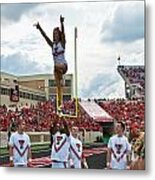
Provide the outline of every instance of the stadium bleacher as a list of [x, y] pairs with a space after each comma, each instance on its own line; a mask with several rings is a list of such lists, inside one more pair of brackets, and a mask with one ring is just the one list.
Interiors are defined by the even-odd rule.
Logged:
[[[55, 105], [54, 103], [50, 101], [45, 101], [47, 102], [40, 102], [35, 106], [25, 106], [19, 110], [16, 107], [16, 111], [12, 111], [7, 109], [6, 105], [0, 106], [0, 125], [1, 123], [0, 130], [3, 131], [7, 131], [8, 127], [13, 123], [17, 124], [19, 120], [20, 122], [20, 118], [26, 122], [26, 131], [32, 131], [30, 132], [39, 131], [48, 131], [51, 124], [51, 121], [61, 121], [59, 116], [57, 114], [55, 109]], [[92, 118], [84, 111], [80, 109], [77, 118], [67, 117], [69, 128], [70, 126], [75, 125], [82, 129], [84, 128], [85, 130], [90, 131], [90, 130], [95, 131], [99, 130], [100, 126], [92, 120]], [[75, 105], [73, 101], [68, 101], [64, 103], [64, 109], [70, 109], [72, 113]]]
[[139, 128], [143, 129], [144, 127], [144, 120], [145, 104], [143, 100], [133, 100], [117, 99], [113, 99], [115, 100], [111, 100], [99, 102], [99, 105], [105, 110], [117, 121], [123, 121], [127, 124], [126, 125], [130, 127], [133, 123], [137, 123], [139, 127]]
[[125, 81], [130, 87], [134, 88], [137, 93], [142, 97], [144, 97], [145, 91], [145, 70], [144, 66], [129, 66], [120, 65], [117, 69], [120, 74]]
[[[7, 131], [9, 127], [13, 124], [15, 125], [22, 118], [26, 123], [26, 131], [32, 131], [30, 132], [39, 131], [37, 132], [44, 131], [48, 131], [50, 127], [52, 121], [61, 121], [60, 117], [57, 115], [55, 101], [46, 101], [44, 102], [39, 102], [35, 105], [27, 105], [27, 104], [20, 108], [16, 107], [14, 111], [3, 105], [0, 106], [0, 131]], [[119, 121], [124, 120], [128, 126], [135, 122], [139, 123], [139, 127], [144, 128], [144, 108], [145, 110], [144, 100], [137, 100], [139, 99], [132, 100], [116, 99], [114, 100], [106, 100], [99, 103], [99, 104], [108, 116], [108, 115]], [[101, 114], [103, 113], [101, 109], [95, 105], [94, 106], [95, 102], [88, 101], [84, 103], [88, 105], [86, 106], [79, 101], [79, 109], [77, 118], [67, 117], [69, 127], [74, 125], [78, 126], [80, 130], [84, 129], [87, 131], [100, 131], [100, 125], [94, 121], [91, 114], [93, 114], [97, 111]], [[144, 77], [145, 71], [144, 66], [118, 66], [118, 71], [126, 82], [131, 85], [136, 83], [138, 87], [140, 86], [144, 94], [145, 88], [145, 75]], [[65, 101], [63, 105], [63, 111], [68, 114], [75, 114], [75, 103], [74, 99], [69, 101]], [[87, 111], [91, 111], [90, 113]]]
[[[13, 123], [18, 123], [18, 121], [22, 118], [26, 123], [26, 131], [32, 131], [30, 132], [39, 131], [48, 131], [50, 126], [51, 122], [55, 120], [60, 121], [60, 118], [56, 113], [54, 105], [51, 101], [45, 101], [47, 102], [38, 103], [36, 106], [24, 107], [19, 111], [18, 112], [18, 107], [15, 112], [7, 109], [5, 105], [0, 107], [0, 125], [1, 123], [0, 130], [3, 131], [7, 131], [8, 127]], [[119, 99], [117, 100], [108, 100], [100, 102], [99, 104], [110, 116], [119, 121], [125, 121], [127, 125], [131, 125], [132, 123], [136, 122], [140, 125], [138, 126], [142, 128], [144, 127], [144, 114], [145, 108], [144, 101], [142, 100], [134, 100], [130, 101], [130, 100]], [[92, 130], [93, 131], [97, 131], [100, 129], [100, 125], [93, 120], [93, 118], [80, 107], [79, 109], [79, 113], [77, 118], [68, 117], [68, 125], [70, 126], [75, 125], [79, 127], [81, 129], [79, 130], [84, 129], [88, 131]], [[65, 106], [70, 107], [70, 102], [66, 102]], [[72, 101], [71, 104], [73, 103]]]
[[123, 73], [126, 77], [126, 79], [127, 77], [129, 81], [132, 85], [134, 82], [134, 84], [136, 83], [140, 84], [145, 90], [145, 82], [144, 84], [145, 78], [145, 71], [144, 66], [118, 66], [118, 70]]

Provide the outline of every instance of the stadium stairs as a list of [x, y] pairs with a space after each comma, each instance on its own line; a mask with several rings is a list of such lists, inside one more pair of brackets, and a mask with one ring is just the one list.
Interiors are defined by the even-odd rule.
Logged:
[[110, 120], [114, 119], [102, 108], [94, 101], [92, 100], [86, 100], [88, 101], [83, 101], [79, 102], [80, 105], [87, 114], [92, 118], [96, 120], [102, 118], [109, 120], [112, 119]]

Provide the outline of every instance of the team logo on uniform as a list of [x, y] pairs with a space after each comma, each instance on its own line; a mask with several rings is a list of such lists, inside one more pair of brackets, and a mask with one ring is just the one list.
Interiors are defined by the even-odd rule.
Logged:
[[59, 145], [61, 140], [64, 138], [61, 136], [57, 136], [57, 145]]
[[80, 144], [77, 143], [76, 146], [78, 150], [79, 153], [80, 151]]
[[20, 148], [21, 149], [23, 149], [23, 146], [25, 141], [23, 140], [19, 140]]
[[121, 153], [122, 145], [123, 144], [115, 144], [116, 152], [118, 154], [120, 154]]
[[[66, 143], [66, 138], [64, 138], [64, 140], [63, 140], [63, 136], [58, 136], [56, 137], [56, 140], [54, 144], [54, 148], [55, 148], [55, 150], [57, 153], [64, 145]], [[57, 144], [58, 146], [56, 146]], [[63, 141], [62, 141], [63, 140]]]

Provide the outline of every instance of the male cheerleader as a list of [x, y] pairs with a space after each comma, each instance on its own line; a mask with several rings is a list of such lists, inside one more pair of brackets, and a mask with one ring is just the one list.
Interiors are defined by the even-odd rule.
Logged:
[[131, 152], [131, 145], [130, 145], [126, 136], [124, 136], [125, 126], [126, 125], [122, 122], [118, 122], [116, 126], [116, 135], [114, 135], [109, 139], [108, 146], [107, 164], [107, 168], [112, 169], [127, 169], [128, 167], [128, 160], [127, 155], [128, 157], [130, 150]]
[[17, 125], [18, 127], [16, 128], [18, 128], [17, 132], [13, 133], [10, 138], [9, 144], [9, 148], [10, 164], [11, 167], [27, 167], [28, 165], [31, 161], [31, 145], [29, 136], [24, 132], [25, 126], [25, 122], [23, 121], [19, 121]]
[[79, 131], [78, 127], [74, 126], [73, 126], [71, 130], [70, 141], [70, 167], [73, 168], [82, 168], [82, 164], [84, 168], [88, 168], [86, 160], [83, 155], [83, 154], [82, 150], [83, 152], [82, 144], [81, 140], [77, 137], [79, 137]]
[[54, 122], [53, 125], [53, 127], [51, 129], [51, 133], [53, 136], [53, 141], [51, 155], [52, 164], [52, 168], [67, 168], [68, 164], [69, 155], [70, 141], [70, 134], [69, 129], [67, 123], [63, 118], [60, 125], [58, 122]]

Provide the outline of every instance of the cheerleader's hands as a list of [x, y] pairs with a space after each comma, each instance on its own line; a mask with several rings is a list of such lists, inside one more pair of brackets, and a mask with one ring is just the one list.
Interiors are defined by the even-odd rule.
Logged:
[[31, 167], [32, 163], [32, 159], [30, 157], [28, 160], [28, 167]]
[[32, 25], [35, 26], [38, 30], [40, 27], [40, 26], [39, 22], [36, 23]]
[[61, 14], [60, 16], [60, 22], [63, 23], [64, 22], [64, 18]]
[[126, 170], [130, 170], [130, 166], [128, 166], [127, 165]]

